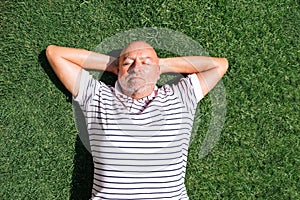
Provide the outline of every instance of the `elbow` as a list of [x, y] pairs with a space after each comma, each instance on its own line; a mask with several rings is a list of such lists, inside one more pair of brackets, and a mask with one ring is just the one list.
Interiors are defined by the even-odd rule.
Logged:
[[227, 59], [226, 58], [222, 58], [224, 59], [224, 67], [223, 65], [225, 72], [227, 71], [229, 67], [229, 63]]
[[229, 68], [229, 64], [227, 59], [225, 58], [221, 58], [221, 63], [220, 61], [219, 65], [220, 63], [219, 68], [221, 70], [221, 74], [224, 75], [228, 69]]
[[53, 45], [49, 45], [46, 49], [46, 57], [51, 67], [54, 69], [58, 66], [57, 63], [59, 59], [58, 46]]
[[46, 56], [48, 60], [48, 61], [52, 62], [50, 61], [54, 61], [57, 60], [60, 56], [61, 58], [61, 48], [59, 46], [53, 45], [49, 45], [46, 49]]
[[49, 45], [46, 49], [46, 56], [48, 60], [52, 58], [54, 55], [55, 50], [56, 46], [54, 45]]

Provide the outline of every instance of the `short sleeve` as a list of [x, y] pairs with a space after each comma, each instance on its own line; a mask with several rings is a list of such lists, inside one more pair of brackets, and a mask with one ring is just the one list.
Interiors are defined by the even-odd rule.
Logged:
[[77, 91], [77, 96], [72, 98], [76, 101], [82, 106], [83, 105], [87, 105], [88, 103], [92, 98], [95, 94], [96, 91], [99, 86], [99, 82], [92, 77], [93, 76], [89, 74], [89, 72], [83, 69], [82, 69], [78, 76], [75, 86], [75, 91]]
[[198, 102], [204, 97], [203, 94], [202, 88], [200, 84], [200, 82], [197, 75], [195, 74], [188, 75], [189, 79], [190, 78], [192, 86], [193, 87], [196, 98], [197, 103]]
[[190, 113], [194, 113], [197, 107], [197, 103], [203, 98], [203, 95], [199, 81], [196, 74], [191, 74], [186, 77], [181, 79], [177, 84], [172, 85], [173, 90], [177, 97], [181, 100], [183, 104]]

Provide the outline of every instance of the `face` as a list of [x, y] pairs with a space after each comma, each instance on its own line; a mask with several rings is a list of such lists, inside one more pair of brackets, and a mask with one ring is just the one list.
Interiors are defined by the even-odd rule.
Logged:
[[122, 89], [123, 93], [136, 99], [142, 98], [147, 96], [151, 94], [156, 84], [160, 74], [160, 70], [158, 62], [158, 58], [155, 51], [150, 45], [142, 43], [141, 44], [137, 43], [138, 44], [131, 44], [132, 46], [129, 45], [123, 52], [120, 57], [119, 61], [119, 65], [118, 80]]

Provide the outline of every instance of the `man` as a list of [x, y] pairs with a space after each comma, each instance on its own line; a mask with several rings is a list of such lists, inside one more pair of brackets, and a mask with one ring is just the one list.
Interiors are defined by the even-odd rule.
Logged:
[[[141, 41], [135, 41], [124, 48], [118, 58], [92, 52], [82, 49], [69, 48], [50, 45], [46, 51], [47, 58], [58, 77], [80, 105], [85, 117], [94, 164], [94, 177], [92, 199], [181, 199], [188, 199], [184, 183], [189, 141], [195, 112], [198, 102], [212, 89], [225, 73], [228, 67], [227, 59], [198, 56], [179, 57], [169, 58], [159, 58], [151, 45]], [[113, 73], [119, 76], [115, 86], [109, 86], [100, 81], [93, 79], [85, 69], [105, 70]], [[158, 89], [156, 85], [161, 73], [172, 72], [189, 74], [186, 78], [182, 78], [177, 84], [165, 85]]]

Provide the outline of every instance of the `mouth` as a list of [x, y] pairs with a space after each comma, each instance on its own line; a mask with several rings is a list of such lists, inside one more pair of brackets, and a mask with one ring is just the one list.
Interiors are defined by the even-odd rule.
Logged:
[[131, 77], [131, 79], [141, 79], [143, 78], [139, 77], [135, 76], [137, 77]]
[[128, 79], [130, 80], [144, 80], [142, 77], [138, 76], [133, 76]]

